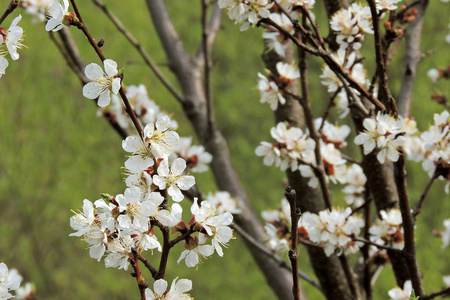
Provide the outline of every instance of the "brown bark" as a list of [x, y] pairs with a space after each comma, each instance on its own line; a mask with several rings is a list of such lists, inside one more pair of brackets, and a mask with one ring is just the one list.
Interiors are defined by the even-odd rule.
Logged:
[[[322, 249], [314, 246], [306, 246], [311, 263], [315, 273], [319, 280], [327, 299], [333, 299], [337, 300], [352, 299], [352, 295], [342, 266], [338, 258], [334, 255], [327, 257]], [[287, 173], [289, 184], [296, 192], [297, 196], [297, 204], [300, 208], [302, 212], [308, 211], [312, 213], [317, 213], [327, 208], [321, 193], [318, 189], [314, 189], [308, 186], [308, 180], [300, 175], [299, 171], [293, 172], [288, 170]], [[275, 114], [276, 123], [286, 121], [291, 125], [300, 128], [304, 128], [304, 122], [302, 110], [298, 101], [285, 94], [286, 104], [279, 106]], [[282, 60], [275, 52], [266, 51], [263, 57], [267, 69], [276, 74], [276, 63]], [[291, 61], [293, 55], [291, 46], [287, 52], [287, 57], [291, 56]], [[298, 93], [299, 87], [297, 82], [292, 91]]]

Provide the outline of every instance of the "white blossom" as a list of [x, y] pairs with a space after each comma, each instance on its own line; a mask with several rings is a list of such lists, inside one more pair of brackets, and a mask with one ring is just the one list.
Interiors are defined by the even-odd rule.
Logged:
[[22, 275], [21, 277], [16, 269], [14, 269], [8, 270], [8, 268], [4, 262], [0, 263], [0, 299], [9, 299], [14, 297], [8, 292], [13, 291], [18, 289], [22, 280]]
[[214, 252], [214, 247], [211, 245], [198, 245], [195, 247], [193, 247], [189, 249], [184, 250], [181, 254], [177, 262], [178, 263], [184, 259], [187, 267], [194, 267], [200, 263], [201, 263], [201, 259], [207, 257], [211, 256]]
[[380, 163], [384, 163], [387, 157], [392, 162], [398, 161], [399, 157], [398, 148], [404, 144], [405, 139], [402, 135], [403, 119], [395, 119], [388, 115], [384, 115], [378, 112], [376, 119], [366, 118], [363, 123], [365, 131], [360, 133], [355, 139], [354, 142], [358, 145], [363, 145], [365, 155], [371, 153], [377, 146], [378, 150], [377, 158]]
[[397, 3], [401, 1], [402, 0], [376, 0], [376, 6], [377, 10], [382, 11], [389, 10], [393, 10], [397, 9]]
[[98, 98], [98, 104], [100, 107], [104, 107], [108, 105], [111, 101], [111, 97], [110, 93], [111, 91], [116, 95], [121, 87], [121, 79], [115, 75], [119, 74], [117, 68], [117, 63], [110, 59], [105, 59], [103, 63], [104, 63], [105, 73], [103, 70], [98, 64], [92, 63], [86, 66], [85, 71], [86, 77], [92, 81], [84, 85], [83, 90], [83, 96], [89, 99], [94, 99]]
[[69, 1], [67, 0], [62, 0], [62, 4], [61, 5], [60, 1], [54, 2], [50, 8], [49, 13], [50, 18], [49, 19], [45, 27], [46, 31], [54, 31], [52, 32], [58, 31], [64, 27], [63, 23], [65, 15], [68, 13], [69, 5]]
[[195, 177], [188, 175], [182, 175], [186, 167], [186, 162], [181, 158], [177, 158], [179, 159], [174, 160], [169, 171], [169, 163], [167, 159], [164, 159], [160, 164], [157, 170], [158, 175], [154, 175], [153, 180], [154, 184], [158, 186], [162, 190], [167, 189], [169, 194], [175, 202], [179, 202], [183, 200], [184, 196], [181, 192], [181, 190], [189, 190], [195, 183]]
[[412, 290], [412, 284], [410, 280], [406, 281], [404, 284], [403, 290], [399, 287], [394, 288], [390, 290], [389, 290], [388, 294], [390, 298], [390, 300], [410, 300], [410, 298]]
[[174, 147], [174, 151], [177, 155], [185, 160], [187, 165], [188, 169], [193, 172], [198, 172], [198, 173], [207, 171], [209, 169], [208, 164], [211, 163], [213, 157], [210, 153], [206, 152], [203, 146], [192, 145], [192, 137], [187, 138], [180, 138], [178, 144]]
[[378, 244], [385, 245], [398, 249], [403, 249], [404, 245], [403, 231], [402, 224], [402, 218], [400, 210], [396, 208], [394, 208], [387, 211], [381, 210], [380, 213], [381, 219], [376, 219], [372, 226], [369, 229], [370, 236], [370, 240]]
[[[0, 34], [0, 45], [4, 43], [8, 50], [10, 56], [12, 60], [19, 60], [19, 55], [16, 49], [21, 49], [25, 46], [22, 44], [23, 38], [23, 28], [17, 25], [21, 19], [21, 15], [14, 18], [10, 26], [6, 32], [6, 36], [4, 37]], [[4, 75], [4, 70], [8, 66], [7, 62], [3, 61], [4, 62], [0, 62], [1, 66], [0, 67], [0, 74], [3, 73]]]
[[444, 231], [441, 231], [441, 235], [442, 243], [443, 243], [442, 248], [446, 248], [450, 243], [450, 219], [446, 219], [448, 220], [444, 220], [443, 224], [445, 229]]
[[151, 300], [186, 300], [193, 299], [189, 294], [184, 294], [192, 289], [192, 284], [191, 280], [185, 279], [181, 279], [177, 282], [178, 278], [177, 276], [172, 282], [170, 290], [168, 292], [167, 289], [168, 283], [164, 279], [160, 279], [156, 280], [153, 286], [153, 291], [148, 288], [145, 291], [146, 299]]
[[45, 15], [50, 9], [50, 7], [58, 0], [24, 0], [22, 5], [23, 5], [27, 13], [28, 13], [34, 16], [33, 22], [44, 22], [46, 18]]
[[228, 192], [224, 191], [214, 193], [210, 193], [206, 196], [206, 200], [210, 202], [215, 206], [219, 213], [229, 212], [233, 214], [237, 214], [241, 213], [241, 209], [239, 208], [238, 207], [237, 201], [231, 197], [231, 196]]

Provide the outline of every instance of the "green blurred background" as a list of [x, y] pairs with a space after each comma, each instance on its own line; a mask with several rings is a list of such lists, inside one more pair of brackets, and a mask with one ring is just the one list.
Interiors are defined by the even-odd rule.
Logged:
[[[20, 24], [25, 30], [27, 48], [20, 52], [20, 60], [10, 63], [6, 75], [0, 79], [0, 261], [18, 269], [26, 280], [36, 283], [38, 299], [138, 299], [136, 281], [124, 270], [110, 269], [90, 258], [84, 242], [68, 236], [72, 231], [68, 223], [73, 211], [80, 209], [83, 199], [97, 200], [100, 192], [123, 193], [124, 187], [121, 171], [125, 157], [119, 137], [102, 118], [96, 117], [97, 107], [83, 97], [78, 79], [69, 69], [45, 32], [44, 25], [31, 23], [31, 17], [19, 9], [3, 23], [6, 28], [19, 12], [24, 16]], [[228, 141], [234, 164], [256, 210], [275, 208], [282, 197], [284, 174], [277, 169], [265, 167], [253, 151], [261, 140], [270, 140], [269, 130], [274, 124], [272, 112], [260, 103], [256, 89], [257, 73], [263, 71], [261, 29], [253, 29], [243, 32], [225, 17], [213, 54], [215, 65], [213, 79], [217, 123]], [[193, 270], [175, 262], [182, 248], [175, 249], [166, 278], [169, 282], [176, 276], [193, 280], [194, 288], [191, 295], [199, 299], [275, 299], [238, 235], [222, 258], [215, 255]], [[151, 97], [181, 123], [179, 133], [184, 136], [194, 134], [177, 102], [164, 89], [134, 50], [114, 28], [108, 19], [88, 0], [79, 3], [85, 21], [96, 39], [105, 38], [104, 54], [125, 68], [125, 84], [145, 84]], [[429, 94], [434, 91], [450, 93], [444, 82], [431, 83], [425, 74], [431, 67], [442, 67], [449, 63], [448, 45], [445, 41], [450, 5], [431, 0], [426, 19], [422, 51], [437, 50], [434, 54], [424, 59], [420, 66], [412, 110], [420, 129], [425, 129], [432, 120], [433, 113], [443, 111], [439, 105], [429, 100]], [[426, 290], [430, 292], [442, 288], [442, 275], [450, 275], [450, 249], [441, 250], [441, 240], [431, 235], [433, 228], [442, 228], [442, 221], [450, 215], [450, 198], [443, 192], [444, 183], [438, 182], [432, 188], [418, 221], [417, 234], [418, 259], [423, 272]], [[165, 65], [165, 57], [151, 24], [144, 1], [110, 1], [104, 1], [140, 41], [169, 78], [173, 79]], [[171, 14], [188, 51], [195, 54], [200, 38], [200, 1], [167, 0]], [[318, 80], [322, 64], [319, 60], [311, 58], [311, 90], [314, 110], [318, 115], [324, 111], [328, 96]], [[410, 163], [408, 180], [411, 198], [415, 204], [428, 179], [419, 164]], [[403, 42], [390, 68], [391, 87], [395, 96], [399, 92], [404, 46]], [[390, 267], [386, 267], [375, 289], [376, 299], [386, 299], [388, 290], [395, 285]], [[86, 63], [99, 62], [82, 35], [76, 28], [71, 28]], [[363, 47], [369, 76], [373, 75], [374, 63], [372, 36], [367, 36]], [[210, 172], [196, 177], [202, 192], [214, 191], [215, 187]], [[309, 299], [321, 299], [320, 295], [307, 284], [303, 284]], [[313, 276], [302, 248], [300, 268]], [[321, 21], [325, 18], [322, 3], [317, 3], [314, 12]], [[334, 193], [335, 202], [343, 204], [339, 186]], [[1, 1], [0, 11], [4, 9], [9, 1]], [[354, 147], [347, 153], [359, 153]]]

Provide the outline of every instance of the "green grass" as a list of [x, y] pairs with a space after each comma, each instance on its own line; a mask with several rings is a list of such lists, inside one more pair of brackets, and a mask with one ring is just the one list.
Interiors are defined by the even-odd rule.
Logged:
[[[116, 195], [124, 190], [121, 168], [125, 158], [120, 139], [104, 120], [95, 116], [97, 107], [82, 96], [80, 85], [48, 38], [42, 24], [32, 24], [26, 15], [20, 24], [25, 28], [27, 50], [23, 50], [19, 61], [10, 63], [5, 76], [0, 79], [0, 102], [2, 114], [0, 118], [0, 259], [10, 267], [18, 268], [27, 281], [36, 282], [39, 299], [129, 299], [137, 297], [136, 283], [126, 271], [110, 269], [90, 258], [84, 242], [68, 236], [72, 231], [69, 225], [71, 210], [79, 210], [83, 199], [97, 200], [101, 191]], [[215, 66], [213, 78], [217, 123], [228, 141], [234, 165], [257, 212], [277, 206], [283, 194], [283, 174], [278, 169], [265, 167], [253, 151], [260, 141], [269, 139], [269, 131], [274, 122], [271, 111], [260, 103], [255, 87], [257, 79], [256, 74], [264, 69], [260, 56], [263, 50], [260, 28], [240, 33], [239, 28], [225, 17], [213, 55]], [[176, 265], [177, 254], [169, 263], [167, 277], [169, 281], [176, 276], [193, 279], [194, 288], [192, 295], [198, 299], [270, 299], [274, 298], [241, 240], [237, 239], [231, 242], [222, 260], [216, 255], [199, 266], [198, 270], [187, 268], [183, 263]], [[179, 132], [183, 135], [193, 134], [177, 102], [170, 96], [123, 38], [117, 34], [109, 21], [89, 1], [81, 8], [95, 38], [105, 37], [104, 51], [107, 57], [116, 60], [120, 67], [125, 67], [125, 84], [146, 84], [150, 95], [162, 107], [173, 114], [181, 124]], [[437, 290], [442, 287], [441, 275], [450, 273], [448, 250], [440, 251], [441, 242], [431, 234], [433, 228], [440, 228], [450, 209], [450, 199], [443, 191], [443, 184], [439, 181], [431, 190], [419, 219], [416, 239], [419, 263], [424, 273], [424, 281], [427, 292]], [[428, 93], [438, 90], [449, 93], [443, 82], [431, 85], [425, 74], [429, 68], [443, 65], [448, 57], [444, 36], [448, 31], [442, 22], [448, 15], [448, 6], [431, 0], [422, 50], [436, 49], [436, 53], [421, 62], [412, 111], [422, 130], [431, 122], [433, 113], [442, 111], [441, 107], [429, 100]], [[143, 3], [139, 1], [106, 1], [109, 6], [140, 41], [169, 78], [174, 79], [165, 65], [165, 57], [154, 31]], [[195, 53], [200, 37], [198, 3], [176, 0], [168, 2], [181, 37], [190, 53]], [[409, 184], [413, 203], [417, 200], [428, 179], [418, 164], [409, 165]], [[311, 80], [313, 107], [319, 115], [324, 109], [328, 96], [318, 80]], [[377, 299], [385, 299], [387, 290], [395, 285], [389, 266], [384, 271], [375, 291]], [[81, 33], [71, 28], [86, 63], [99, 62]], [[401, 73], [402, 55], [401, 51], [390, 67], [393, 95], [398, 93]], [[196, 177], [204, 192], [215, 190], [211, 173]], [[366, 36], [366, 64], [369, 71], [373, 69], [374, 58], [371, 54], [372, 36]], [[311, 61], [311, 78], [318, 78], [322, 63], [314, 57]], [[312, 288], [303, 284], [310, 299], [320, 298]], [[303, 254], [300, 267], [313, 275]], [[318, 8], [317, 16], [323, 18], [323, 12]], [[9, 25], [11, 17], [4, 23]], [[173, 251], [178, 254], [183, 249]]]

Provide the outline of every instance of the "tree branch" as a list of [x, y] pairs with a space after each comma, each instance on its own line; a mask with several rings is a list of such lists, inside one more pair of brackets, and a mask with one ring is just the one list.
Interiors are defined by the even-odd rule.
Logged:
[[300, 291], [298, 279], [298, 271], [297, 273], [298, 267], [298, 222], [300, 211], [296, 206], [296, 194], [295, 190], [290, 187], [286, 187], [285, 197], [288, 201], [290, 206], [291, 230], [291, 241], [292, 245], [289, 251], [289, 259], [291, 263], [292, 268], [293, 284], [292, 290], [294, 298], [294, 300], [300, 300]]
[[422, 54], [420, 50], [420, 44], [425, 12], [428, 4], [428, 0], [421, 0], [416, 5], [418, 12], [415, 16], [415, 20], [411, 22], [405, 33], [406, 41], [406, 50], [402, 75], [401, 87], [398, 98], [398, 104], [399, 114], [404, 117], [408, 117], [410, 110], [412, 100], [417, 69], [422, 57]]
[[0, 25], [2, 24], [5, 19], [6, 19], [8, 15], [12, 13], [19, 5], [20, 0], [12, 0], [8, 5], [8, 6], [4, 12], [0, 17]]
[[99, 0], [92, 0], [94, 4], [103, 10], [103, 11], [113, 23], [116, 27], [134, 47], [139, 53], [146, 63], [165, 87], [181, 104], [184, 100], [182, 96], [169, 81], [150, 57], [148, 53], [143, 49], [141, 43], [131, 34], [114, 14]]
[[[231, 227], [235, 230], [249, 243], [250, 243], [260, 250], [260, 251], [273, 260], [280, 266], [286, 269], [292, 273], [292, 268], [282, 259], [276, 254], [271, 251], [265, 246], [257, 241], [243, 230], [240, 226], [236, 224], [232, 224]], [[299, 270], [298, 271], [298, 276], [304, 280], [309, 283], [323, 293], [323, 291], [319, 283], [310, 277], [305, 273]]]
[[404, 155], [401, 150], [399, 160], [394, 165], [395, 182], [396, 184], [399, 197], [399, 203], [403, 221], [404, 235], [405, 245], [404, 249], [405, 257], [411, 278], [413, 288], [417, 296], [422, 297], [424, 293], [421, 276], [417, 263], [414, 236], [414, 221], [410, 211], [410, 207], [409, 202], [406, 184], [406, 173], [404, 163]]

